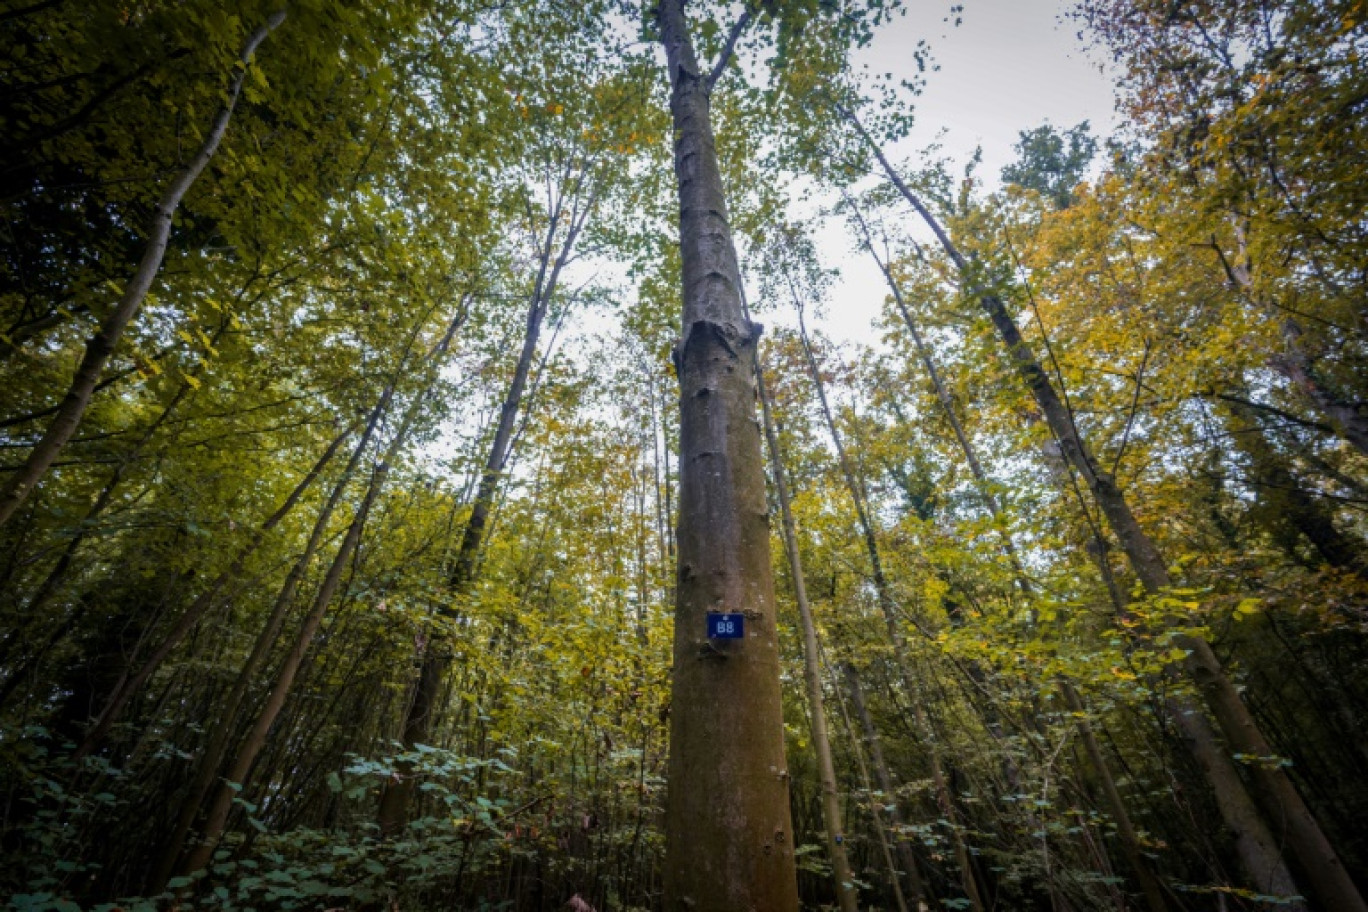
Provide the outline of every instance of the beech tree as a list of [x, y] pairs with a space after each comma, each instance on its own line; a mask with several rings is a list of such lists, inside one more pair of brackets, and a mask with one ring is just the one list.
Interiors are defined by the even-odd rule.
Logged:
[[0, 892], [16, 910], [613, 909], [947, 909], [1339, 912], [1363, 907], [1368, 748], [1368, 468], [1362, 444], [1363, 108], [1366, 18], [1361, 3], [1080, 1], [1070, 22], [1117, 66], [1118, 130], [1020, 123], [1015, 162], [996, 176], [946, 147], [909, 148], [921, 85], [940, 78], [927, 43], [902, 43], [889, 73], [866, 68], [870, 43], [904, 41], [897, 4], [557, 3], [129, 3], [23, 2], [0, 18], [0, 718]]

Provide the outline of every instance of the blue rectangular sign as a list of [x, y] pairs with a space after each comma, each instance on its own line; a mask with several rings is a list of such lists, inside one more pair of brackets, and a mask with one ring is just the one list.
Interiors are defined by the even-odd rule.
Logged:
[[744, 634], [744, 616], [739, 613], [707, 613], [707, 638], [742, 638]]

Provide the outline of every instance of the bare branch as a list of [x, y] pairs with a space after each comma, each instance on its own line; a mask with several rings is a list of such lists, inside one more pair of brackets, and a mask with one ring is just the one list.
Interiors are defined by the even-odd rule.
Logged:
[[1200, 397], [1233, 403], [1252, 408], [1265, 413], [1273, 415], [1295, 425], [1332, 435], [1336, 433], [1334, 428], [1330, 425], [1301, 417], [1277, 407], [1232, 394], [1219, 392], [1214, 390], [1205, 390], [1198, 393]]
[[705, 82], [705, 90], [710, 94], [715, 84], [720, 77], [734, 52], [735, 46], [741, 35], [749, 24], [751, 19], [751, 10], [746, 8], [731, 29], [723, 48], [715, 64]]

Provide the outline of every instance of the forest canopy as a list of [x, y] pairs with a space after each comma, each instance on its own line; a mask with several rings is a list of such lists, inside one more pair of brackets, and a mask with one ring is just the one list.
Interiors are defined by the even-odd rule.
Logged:
[[[904, 21], [909, 0], [505, 0], [281, 0], [10, 0], [0, 11], [0, 894], [14, 910], [743, 910], [1368, 912], [1368, 6], [1365, 0], [1077, 0], [1060, 21], [1116, 84], [1116, 125], [1025, 123], [999, 174], [940, 145], [914, 148], [919, 97], [937, 79], [935, 34], [898, 48], [902, 73], [868, 66], [868, 49]], [[996, 0], [943, 5], [944, 26], [995, 13]], [[874, 287], [869, 325], [850, 297]]]

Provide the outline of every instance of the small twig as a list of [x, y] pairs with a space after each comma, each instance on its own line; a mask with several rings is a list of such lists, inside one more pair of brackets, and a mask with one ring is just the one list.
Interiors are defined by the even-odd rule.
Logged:
[[1119, 448], [1113, 462], [1110, 474], [1114, 476], [1127, 447], [1135, 416], [1137, 412], [1142, 385], [1142, 380], [1152, 348], [1151, 341], [1147, 338], [1144, 342], [1144, 350], [1141, 362], [1135, 376], [1135, 390]]

